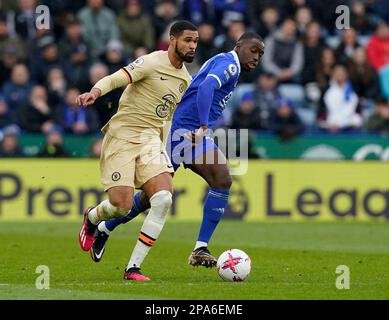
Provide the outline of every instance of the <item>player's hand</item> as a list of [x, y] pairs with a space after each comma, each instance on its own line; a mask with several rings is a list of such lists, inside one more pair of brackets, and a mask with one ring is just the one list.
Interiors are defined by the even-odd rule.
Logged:
[[78, 96], [76, 100], [77, 105], [80, 106], [86, 107], [92, 105], [96, 100], [98, 98], [96, 94], [92, 92], [86, 92], [88, 93], [84, 93]]
[[186, 138], [192, 141], [192, 146], [194, 146], [200, 143], [205, 135], [208, 128], [206, 126], [202, 126], [195, 132], [191, 132], [186, 135]]

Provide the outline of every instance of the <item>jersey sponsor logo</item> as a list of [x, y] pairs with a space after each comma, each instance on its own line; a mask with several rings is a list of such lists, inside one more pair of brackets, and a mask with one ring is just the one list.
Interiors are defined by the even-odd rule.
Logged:
[[122, 175], [118, 172], [114, 172], [111, 177], [114, 182], [115, 180], [115, 182], [119, 180], [120, 180], [121, 176]]
[[230, 78], [230, 76], [228, 72], [227, 71], [226, 69], [224, 72], [224, 76], [225, 75], [227, 82]]
[[143, 58], [139, 58], [137, 59], [132, 63], [137, 66], [144, 64], [142, 63], [144, 63], [144, 59]]
[[233, 93], [234, 92], [231, 92], [223, 98], [220, 102], [219, 105], [224, 109], [226, 106], [228, 101], [231, 97]]
[[169, 116], [171, 116], [177, 103], [175, 97], [171, 94], [166, 94], [166, 95], [162, 97], [163, 101], [163, 103], [157, 106], [156, 109], [156, 114], [161, 118], [166, 118]]
[[229, 73], [233, 76], [237, 73], [237, 69], [236, 65], [232, 64], [231, 63], [228, 67]]

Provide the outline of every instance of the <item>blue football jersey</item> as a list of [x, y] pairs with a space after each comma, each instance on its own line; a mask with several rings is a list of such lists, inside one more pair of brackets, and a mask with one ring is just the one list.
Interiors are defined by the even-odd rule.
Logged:
[[206, 61], [198, 72], [193, 75], [191, 83], [174, 113], [172, 121], [172, 132], [177, 129], [184, 129], [195, 130], [199, 128], [200, 123], [197, 105], [198, 86], [204, 81], [206, 77], [214, 77], [219, 84], [219, 88], [215, 90], [212, 103], [209, 114], [208, 126], [212, 128], [217, 119], [221, 116], [223, 111], [237, 84], [240, 73], [240, 65], [238, 57], [235, 51], [231, 51], [226, 53], [221, 53]]

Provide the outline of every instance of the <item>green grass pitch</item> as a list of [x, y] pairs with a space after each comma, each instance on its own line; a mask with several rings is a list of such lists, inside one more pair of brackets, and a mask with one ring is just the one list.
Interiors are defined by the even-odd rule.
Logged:
[[[99, 263], [94, 263], [87, 252], [82, 252], [79, 247], [77, 237], [81, 223], [38, 222], [0, 222], [0, 299], [231, 299], [389, 299], [389, 223], [257, 223], [230, 221], [222, 221], [209, 248], [216, 255], [232, 247], [242, 249], [250, 255], [253, 265], [252, 271], [248, 279], [241, 283], [228, 283], [221, 280], [214, 269], [194, 268], [187, 264], [187, 259], [196, 239], [199, 222], [182, 222], [168, 221], [161, 235], [143, 265], [144, 274], [153, 279], [147, 283], [136, 283], [122, 280], [123, 271], [135, 243], [141, 224], [140, 220], [119, 227], [109, 240], [104, 259]], [[35, 281], [38, 276], [35, 272], [38, 265], [47, 265], [50, 270], [50, 290], [36, 290]], [[350, 270], [350, 290], [338, 290], [335, 285], [337, 275], [335, 271], [338, 265], [347, 265]]]

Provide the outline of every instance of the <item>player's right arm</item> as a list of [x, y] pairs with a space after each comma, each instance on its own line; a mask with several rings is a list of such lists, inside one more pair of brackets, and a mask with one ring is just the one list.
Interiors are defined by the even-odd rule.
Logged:
[[122, 68], [116, 72], [110, 75], [103, 78], [96, 83], [90, 92], [84, 93], [77, 97], [77, 104], [81, 106], [88, 106], [93, 104], [99, 97], [104, 95], [111, 91], [125, 86], [140, 80], [148, 76], [153, 70], [153, 60], [147, 55], [139, 58], [128, 66]]
[[93, 87], [89, 92], [81, 94], [77, 98], [77, 104], [85, 107], [93, 104], [99, 97], [104, 95], [115, 89], [125, 86], [131, 83], [131, 78], [126, 69], [122, 68], [116, 72], [99, 80]]

